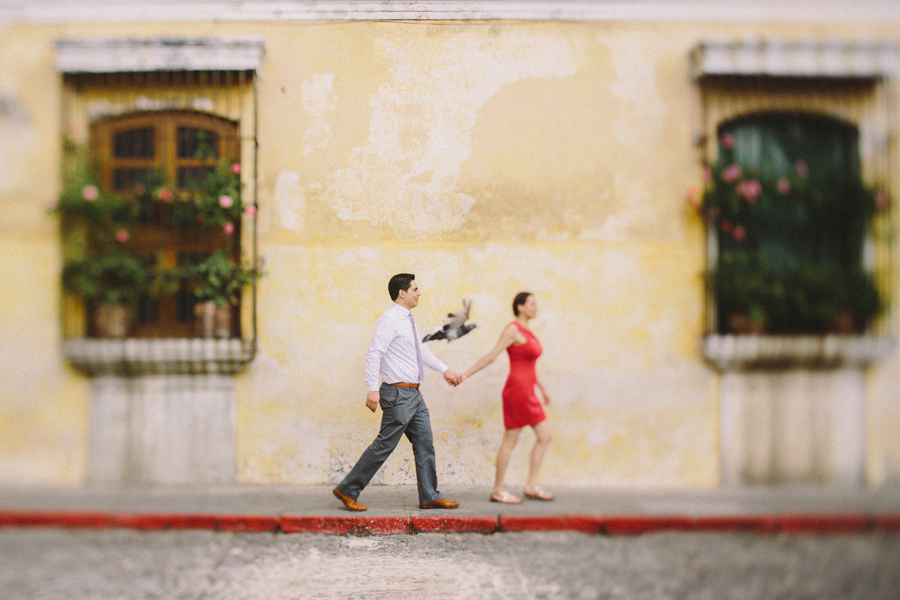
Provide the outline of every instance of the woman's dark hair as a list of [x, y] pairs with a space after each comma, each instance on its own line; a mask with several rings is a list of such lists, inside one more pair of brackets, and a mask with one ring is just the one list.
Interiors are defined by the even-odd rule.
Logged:
[[532, 296], [533, 294], [529, 292], [520, 292], [515, 296], [512, 304], [513, 312], [515, 316], [519, 316], [519, 306], [523, 305], [527, 301], [528, 297]]
[[393, 276], [390, 280], [388, 286], [389, 294], [392, 301], [395, 301], [398, 297], [401, 290], [405, 291], [408, 290], [413, 280], [415, 280], [415, 274], [401, 273]]

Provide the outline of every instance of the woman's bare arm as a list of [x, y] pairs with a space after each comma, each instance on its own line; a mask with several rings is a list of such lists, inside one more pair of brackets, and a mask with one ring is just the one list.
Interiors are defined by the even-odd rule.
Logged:
[[463, 380], [476, 373], [490, 364], [496, 359], [499, 354], [513, 344], [520, 335], [514, 324], [509, 324], [504, 329], [494, 347], [461, 375]]

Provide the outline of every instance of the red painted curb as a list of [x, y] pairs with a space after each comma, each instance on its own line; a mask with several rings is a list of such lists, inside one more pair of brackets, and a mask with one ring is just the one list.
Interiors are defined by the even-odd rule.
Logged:
[[112, 513], [110, 517], [109, 525], [113, 527], [143, 530], [165, 530], [169, 529], [182, 530], [194, 529], [201, 530], [214, 530], [218, 527], [219, 517], [215, 515], [189, 514], [139, 513], [134, 514], [122, 513]]
[[543, 516], [521, 515], [500, 515], [500, 531], [575, 531], [590, 534], [602, 533], [606, 518], [594, 515], [547, 515]]
[[59, 527], [100, 529], [108, 526], [109, 520], [109, 515], [105, 513], [64, 511], [42, 512], [22, 511], [24, 512], [5, 512], [0, 517], [0, 525], [7, 526], [30, 527]]
[[665, 531], [697, 531], [696, 522], [692, 517], [682, 516], [611, 516], [604, 519], [603, 529], [604, 533], [615, 535], [629, 535]]
[[714, 516], [698, 517], [694, 519], [696, 531], [717, 532], [727, 533], [734, 532], [773, 533], [778, 531], [777, 517], [772, 516], [759, 515], [755, 516]]
[[263, 532], [276, 532], [279, 528], [279, 518], [272, 516], [240, 515], [226, 515], [218, 518], [217, 528], [222, 531], [256, 533]]
[[545, 516], [517, 515], [500, 515], [499, 520], [499, 527], [501, 531], [535, 531], [564, 530], [566, 525], [566, 517], [557, 515]]
[[193, 514], [174, 514], [169, 516], [169, 529], [197, 529], [201, 530], [214, 529], [218, 526], [219, 517], [215, 515]]
[[900, 514], [891, 514], [887, 515], [883, 515], [875, 517], [875, 529], [879, 531], [895, 533], [900, 531]]
[[487, 534], [496, 532], [499, 526], [497, 517], [464, 517], [442, 516], [413, 516], [410, 520], [410, 531], [416, 533], [480, 533]]
[[428, 533], [492, 533], [500, 531], [576, 531], [589, 534], [627, 535], [667, 531], [776, 533], [801, 534], [855, 534], [873, 531], [900, 533], [900, 514], [867, 515], [863, 514], [805, 514], [690, 517], [686, 516], [629, 515], [625, 516], [571, 515], [502, 515], [498, 517], [456, 516], [370, 517], [342, 516], [292, 516], [181, 514], [129, 513], [110, 513], [71, 511], [0, 511], [0, 527], [57, 527], [99, 529], [113, 527], [140, 530], [180, 530], [195, 529], [255, 533], [259, 532], [316, 533], [335, 535], [386, 535]]
[[781, 515], [777, 520], [780, 531], [787, 533], [861, 533], [872, 530], [874, 526], [874, 519], [866, 515]]
[[336, 535], [383, 535], [406, 534], [410, 533], [410, 517], [344, 517], [322, 516], [296, 516], [284, 515], [279, 518], [279, 525], [282, 532], [289, 533], [318, 533]]
[[593, 515], [570, 515], [566, 517], [565, 525], [565, 529], [571, 531], [575, 531], [587, 534], [598, 534], [604, 532], [605, 521], [604, 517]]
[[160, 530], [169, 529], [171, 526], [167, 515], [159, 514], [110, 514], [109, 527], [142, 530]]

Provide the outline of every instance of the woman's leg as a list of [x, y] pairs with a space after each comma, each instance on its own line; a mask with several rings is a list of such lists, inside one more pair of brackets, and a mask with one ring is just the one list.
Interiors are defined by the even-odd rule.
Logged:
[[525, 488], [530, 490], [536, 487], [538, 474], [544, 454], [551, 440], [551, 434], [547, 419], [533, 426], [537, 438], [532, 450], [530, 458], [529, 472]]
[[505, 491], [504, 482], [506, 470], [510, 459], [511, 453], [517, 442], [521, 429], [510, 429], [506, 430], [502, 439], [500, 447], [497, 454], [495, 481], [492, 493], [499, 494]]

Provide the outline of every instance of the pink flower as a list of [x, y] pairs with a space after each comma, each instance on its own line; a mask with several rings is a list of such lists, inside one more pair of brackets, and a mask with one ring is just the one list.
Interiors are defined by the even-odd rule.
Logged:
[[875, 199], [876, 207], [880, 210], [885, 210], [889, 208], [890, 204], [890, 199], [887, 193], [883, 190], [878, 190], [875, 195]]
[[704, 166], [701, 172], [701, 177], [704, 182], [708, 183], [712, 181], [712, 171], [708, 166]]
[[742, 226], [738, 226], [733, 229], [732, 235], [734, 240], [739, 242], [744, 240], [746, 237], [746, 230]]
[[720, 139], [722, 146], [729, 149], [734, 147], [735, 140], [733, 135], [729, 134], [724, 134]]
[[759, 181], [755, 180], [751, 180], [747, 181], [742, 181], [737, 187], [738, 194], [743, 196], [748, 202], [753, 203], [757, 200], [762, 191], [762, 187]]
[[722, 179], [727, 182], [732, 182], [737, 180], [741, 175], [741, 171], [740, 167], [736, 164], [732, 164], [723, 170], [722, 175]]
[[809, 172], [808, 166], [806, 162], [802, 160], [796, 162], [795, 168], [798, 175], [802, 177], [806, 177]]
[[225, 234], [230, 235], [233, 233], [235, 228], [233, 223], [229, 222], [228, 222], [223, 225], [223, 230]]
[[732, 231], [733, 227], [732, 223], [728, 220], [727, 219], [722, 221], [720, 226], [722, 231], [726, 233], [728, 233]]
[[255, 215], [257, 211], [257, 209], [255, 205], [249, 205], [245, 207], [244, 212], [249, 215]]
[[241, 167], [240, 163], [236, 162], [231, 164], [230, 169], [234, 174], [240, 174], [241, 172]]
[[686, 199], [694, 211], [699, 211], [700, 207], [700, 195], [701, 191], [699, 185], [695, 184], [688, 189], [686, 193]]
[[709, 214], [710, 218], [714, 220], [718, 219], [720, 215], [720, 211], [719, 207], [714, 206], [709, 209]]
[[82, 196], [84, 200], [92, 202], [96, 200], [99, 196], [99, 190], [96, 186], [92, 185], [88, 185], [83, 188], [82, 192]]
[[162, 188], [159, 192], [159, 197], [162, 201], [166, 202], [170, 202], [173, 197], [171, 190], [167, 188]]
[[115, 234], [115, 239], [120, 243], [126, 243], [130, 238], [129, 233], [123, 229], [119, 229]]
[[780, 178], [777, 183], [777, 188], [779, 192], [783, 195], [787, 195], [790, 191], [791, 187], [790, 183], [787, 178]]
[[221, 207], [226, 209], [230, 208], [233, 204], [233, 198], [228, 195], [221, 195], [219, 199], [219, 203]]

